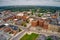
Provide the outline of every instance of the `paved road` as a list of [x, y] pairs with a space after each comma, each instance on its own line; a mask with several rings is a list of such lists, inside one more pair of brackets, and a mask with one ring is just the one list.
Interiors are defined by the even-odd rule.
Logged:
[[26, 31], [25, 30], [18, 35], [11, 40], [19, 40], [19, 39]]
[[17, 37], [15, 37], [10, 40], [19, 40], [19, 38], [23, 36], [25, 33], [26, 32], [27, 32], [30, 27], [27, 28], [16, 36]]

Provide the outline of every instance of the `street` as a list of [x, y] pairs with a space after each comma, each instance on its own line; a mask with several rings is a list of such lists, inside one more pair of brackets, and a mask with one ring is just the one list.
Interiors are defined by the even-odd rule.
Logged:
[[20, 33], [14, 37], [9, 40], [18, 40], [27, 32], [30, 27], [29, 25], [29, 27], [25, 29]]

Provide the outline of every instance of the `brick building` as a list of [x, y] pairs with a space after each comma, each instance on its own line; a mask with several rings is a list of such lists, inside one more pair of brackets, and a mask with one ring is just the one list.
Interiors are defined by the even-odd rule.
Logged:
[[22, 17], [23, 20], [27, 20], [29, 17], [30, 16], [24, 15]]
[[31, 26], [35, 27], [38, 26], [38, 20], [32, 20], [31, 25]]
[[39, 26], [42, 27], [43, 27], [44, 21], [45, 20], [41, 19], [39, 21]]

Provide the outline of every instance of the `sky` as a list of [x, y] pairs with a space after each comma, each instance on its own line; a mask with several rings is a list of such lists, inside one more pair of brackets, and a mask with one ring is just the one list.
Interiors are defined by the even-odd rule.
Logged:
[[0, 0], [0, 6], [5, 6], [18, 5], [32, 5], [45, 6], [56, 6], [60, 7], [60, 0]]

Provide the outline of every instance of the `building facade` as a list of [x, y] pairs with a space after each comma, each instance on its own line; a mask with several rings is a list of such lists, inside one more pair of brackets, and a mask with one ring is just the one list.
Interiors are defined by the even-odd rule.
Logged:
[[32, 20], [31, 25], [31, 26], [35, 27], [38, 26], [38, 20]]

